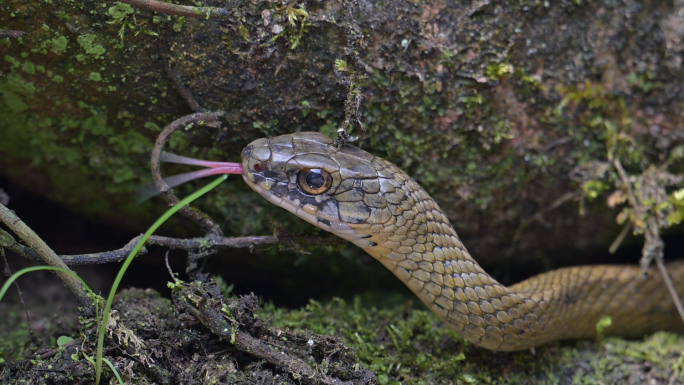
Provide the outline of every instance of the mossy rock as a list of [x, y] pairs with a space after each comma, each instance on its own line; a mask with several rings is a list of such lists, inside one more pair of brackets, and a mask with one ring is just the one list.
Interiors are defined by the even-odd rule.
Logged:
[[[611, 218], [616, 214], [602, 204], [590, 205], [583, 220], [576, 202], [543, 214], [545, 226], [529, 226], [516, 238], [519, 225], [579, 186], [566, 177], [578, 165], [605, 159], [612, 126], [619, 137], [634, 144], [626, 147], [630, 171], [668, 159], [681, 144], [680, 123], [682, 76], [677, 59], [681, 53], [672, 27], [681, 16], [673, 8], [650, 5], [570, 2], [553, 4], [534, 2], [416, 4], [411, 2], [341, 4], [311, 3], [303, 14], [299, 5], [278, 6], [270, 2], [240, 1], [232, 5], [227, 20], [167, 16], [115, 2], [85, 3], [58, 1], [47, 4], [6, 1], [0, 20], [5, 28], [27, 32], [21, 39], [0, 41], [3, 51], [0, 114], [3, 126], [1, 174], [25, 188], [89, 216], [135, 228], [161, 208], [148, 204], [136, 207], [131, 192], [148, 177], [146, 155], [160, 127], [191, 111], [164, 70], [166, 61], [202, 108], [228, 112], [222, 130], [194, 127], [186, 136], [176, 135], [167, 149], [187, 155], [235, 161], [243, 145], [258, 137], [305, 130], [332, 133], [343, 121], [347, 87], [335, 72], [335, 61], [343, 60], [356, 75], [364, 99], [360, 105], [365, 132], [355, 128], [361, 147], [396, 163], [416, 179], [439, 201], [472, 251], [482, 260], [501, 260], [501, 250], [519, 251], [521, 262], [536, 260], [533, 252], [607, 246], [619, 231]], [[267, 231], [264, 219], [267, 213], [295, 229], [303, 225], [257, 198], [238, 182], [205, 203], [233, 235]], [[350, 40], [356, 42], [355, 53], [344, 53]], [[680, 158], [671, 166], [681, 168]]]

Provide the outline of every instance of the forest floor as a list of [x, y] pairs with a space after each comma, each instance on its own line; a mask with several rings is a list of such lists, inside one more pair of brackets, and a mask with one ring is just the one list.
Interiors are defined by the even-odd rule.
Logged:
[[[637, 340], [606, 337], [596, 341], [569, 341], [549, 344], [532, 351], [510, 353], [492, 352], [473, 346], [446, 327], [429, 311], [414, 308], [410, 302], [394, 308], [382, 309], [364, 306], [358, 298], [350, 303], [336, 299], [327, 304], [311, 301], [305, 308], [294, 310], [261, 303], [254, 295], [235, 297], [224, 282], [210, 280], [204, 284], [170, 283], [173, 299], [165, 298], [154, 290], [130, 289], [118, 293], [105, 342], [105, 355], [117, 369], [125, 384], [308, 384], [319, 383], [342, 384], [665, 384], [684, 384], [684, 336], [662, 332]], [[7, 301], [0, 306], [0, 384], [89, 384], [94, 382], [94, 367], [84, 356], [94, 357], [97, 328], [92, 319], [79, 322], [73, 298], [50, 298], [39, 304], [35, 298], [26, 304], [30, 317], [30, 328], [22, 304]], [[119, 383], [106, 365], [102, 383]]]

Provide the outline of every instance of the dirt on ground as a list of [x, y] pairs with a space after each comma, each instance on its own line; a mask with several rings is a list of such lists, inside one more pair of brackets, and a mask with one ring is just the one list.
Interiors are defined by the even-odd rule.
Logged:
[[[152, 289], [127, 289], [117, 295], [108, 325], [103, 354], [116, 369], [125, 384], [390, 384], [408, 383], [477, 384], [483, 383], [556, 384], [684, 384], [684, 337], [669, 333], [658, 333], [640, 341], [627, 341], [616, 338], [548, 345], [533, 352], [495, 353], [472, 346], [443, 325], [430, 313], [412, 308], [410, 302], [400, 309], [386, 310], [363, 307], [359, 299], [350, 304], [338, 299], [325, 306], [315, 302], [300, 310], [278, 309], [268, 303], [260, 310], [258, 298], [252, 294], [238, 297], [224, 296], [226, 284], [210, 280], [203, 282], [170, 284], [172, 299], [165, 298]], [[20, 303], [3, 305], [0, 384], [94, 384], [94, 366], [89, 360], [96, 356], [97, 326], [93, 320], [77, 320], [75, 307], [70, 305], [58, 309], [53, 302], [40, 305], [28, 304], [32, 312], [30, 329]], [[115, 384], [119, 383], [106, 364], [101, 383]]]

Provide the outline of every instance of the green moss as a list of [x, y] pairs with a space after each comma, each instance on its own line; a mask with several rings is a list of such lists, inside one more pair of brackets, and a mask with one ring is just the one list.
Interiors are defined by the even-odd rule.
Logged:
[[468, 109], [472, 108], [483, 103], [484, 99], [482, 95], [473, 95], [475, 96], [462, 97], [461, 100], [465, 104]]
[[488, 78], [492, 80], [498, 80], [503, 77], [508, 77], [515, 73], [514, 68], [510, 63], [491, 63], [485, 68], [485, 73]]
[[[514, 137], [511, 123], [505, 118], [492, 113], [492, 105], [497, 99], [486, 97], [484, 91], [446, 101], [444, 93], [452, 92], [436, 82], [427, 82], [427, 89], [412, 79], [396, 75], [390, 76], [375, 70], [372, 80], [377, 87], [390, 90], [395, 99], [390, 102], [372, 103], [366, 106], [364, 124], [371, 137], [370, 144], [378, 155], [388, 158], [416, 179], [440, 202], [453, 202], [453, 191], [462, 191], [461, 198], [475, 203], [481, 208], [489, 208], [492, 202], [503, 202], [508, 198], [497, 196], [512, 180], [517, 184], [524, 184], [533, 178], [538, 178], [545, 165], [538, 165], [533, 157], [523, 166], [519, 155], [505, 145]], [[496, 157], [497, 162], [482, 162], [487, 157]], [[414, 102], [417, 98], [423, 102], [419, 106]], [[467, 130], [462, 127], [474, 127], [478, 128]]]
[[22, 71], [32, 75], [35, 74], [35, 66], [33, 63], [26, 61], [22, 67]]
[[91, 72], [88, 77], [91, 81], [99, 82], [102, 81], [102, 78], [100, 73], [96, 72]]
[[609, 184], [600, 180], [593, 179], [582, 183], [582, 189], [586, 197], [590, 200], [595, 199], [603, 193], [609, 190], [611, 187]]
[[297, 3], [293, 3], [285, 7], [277, 10], [276, 13], [284, 16], [288, 20], [284, 27], [283, 31], [274, 36], [271, 40], [274, 41], [282, 37], [287, 37], [290, 44], [290, 48], [293, 50], [299, 45], [302, 38], [308, 30], [308, 28], [311, 24], [308, 21], [309, 14], [303, 6], [296, 7]]
[[[95, 39], [97, 35], [91, 34], [78, 35], [77, 40], [82, 49], [85, 51], [88, 56], [94, 59], [102, 59], [103, 55], [106, 51], [104, 47], [98, 44], [94, 44]], [[78, 61], [84, 61], [83, 57]]]
[[21, 97], [15, 93], [5, 89], [4, 90], [0, 90], [0, 94], [2, 94], [2, 99], [9, 112], [13, 114], [19, 114], [28, 109], [28, 104], [24, 103]]
[[[563, 118], [563, 123], [572, 127], [570, 132], [576, 141], [584, 147], [584, 151], [578, 151], [573, 154], [579, 164], [589, 163], [597, 160], [602, 161], [618, 159], [628, 168], [632, 167], [638, 170], [645, 159], [645, 154], [651, 152], [649, 140], [639, 141], [631, 134], [633, 119], [624, 99], [604, 89], [602, 85], [587, 81], [583, 84], [567, 87], [558, 85], [555, 90], [563, 97], [555, 110], [556, 115]], [[582, 188], [588, 198], [593, 199], [611, 188], [599, 179], [605, 176], [601, 174], [590, 181], [584, 181]], [[574, 118], [566, 120], [565, 108], [571, 108], [570, 115]]]
[[172, 28], [176, 33], [180, 33], [187, 19], [183, 16], [174, 16], [175, 20], [174, 24], [173, 24]]
[[[266, 303], [260, 315], [269, 320], [272, 326], [280, 328], [307, 329], [320, 334], [336, 335], [353, 348], [361, 364], [375, 371], [380, 384], [499, 384], [532, 383], [543, 384], [568, 383], [586, 384], [607, 383], [617, 375], [640, 375], [640, 370], [633, 368], [648, 360], [653, 371], [666, 378], [684, 373], [684, 359], [681, 352], [684, 347], [684, 337], [671, 333], [660, 332], [642, 340], [630, 341], [612, 337], [604, 339], [598, 347], [595, 343], [579, 342], [554, 343], [537, 348], [535, 356], [529, 352], [497, 353], [475, 348], [442, 323], [431, 312], [420, 310], [408, 310], [403, 306], [387, 309], [365, 307], [357, 297], [351, 305], [337, 298], [327, 305], [313, 301], [301, 310], [283, 310]], [[627, 366], [631, 366], [631, 370], [623, 370]]]
[[47, 54], [47, 50], [58, 55], [62, 54], [67, 50], [68, 46], [68, 39], [63, 36], [59, 36], [59, 37], [48, 40], [41, 43], [41, 49], [38, 51], [44, 54]]
[[630, 87], [634, 88], [640, 91], [640, 92], [647, 93], [654, 89], [659, 88], [663, 85], [661, 83], [655, 80], [657, 76], [655, 72], [638, 73], [633, 71], [628, 74], [626, 79]]
[[117, 5], [113, 6], [108, 9], [108, 15], [114, 19], [108, 23], [120, 25], [118, 35], [121, 41], [121, 44], [123, 44], [123, 40], [125, 35], [126, 29], [136, 29], [135, 23], [130, 23], [126, 20], [128, 16], [134, 14], [134, 9], [130, 5], [123, 3], [117, 3]]
[[115, 23], [119, 23], [123, 21], [127, 16], [132, 15], [134, 11], [133, 7], [127, 4], [123, 3], [118, 3], [108, 9], [108, 13], [112, 18]]
[[279, 122], [276, 118], [267, 122], [257, 121], [252, 122], [252, 127], [260, 131], [266, 136], [272, 136], [279, 124]]
[[156, 132], [160, 132], [161, 130], [161, 129], [158, 125], [153, 122], [147, 121], [144, 125], [143, 127], [151, 131]]
[[14, 311], [2, 312], [3, 317], [0, 317], [0, 365], [7, 361], [11, 361], [20, 360], [24, 358], [22, 354], [27, 340], [30, 341], [30, 331], [28, 323], [25, 320], [25, 316]]
[[33, 96], [36, 92], [36, 88], [33, 82], [29, 82], [23, 79], [21, 75], [15, 73], [7, 75], [7, 88], [8, 90], [23, 94], [29, 96]]
[[18, 60], [13, 57], [9, 55], [5, 55], [4, 60], [5, 58], [5, 61], [10, 63], [10, 69], [14, 69], [19, 67], [21, 64]]
[[[93, 182], [92, 191], [103, 190], [128, 193], [140, 180], [142, 174], [147, 174], [143, 167], [138, 167], [137, 158], [131, 158], [125, 154], [139, 154], [152, 147], [151, 140], [143, 135], [133, 131], [114, 135], [113, 127], [108, 124], [104, 107], [98, 106], [99, 96], [88, 90], [87, 84], [81, 80], [71, 84], [79, 91], [70, 95], [77, 95], [85, 100], [72, 100], [69, 96], [54, 98], [55, 92], [62, 92], [59, 84], [65, 81], [64, 77], [47, 70], [47, 76], [53, 81], [46, 84], [42, 82], [35, 83], [24, 79], [23, 74], [44, 70], [27, 62], [23, 65], [11, 55], [5, 55], [5, 59], [11, 72], [0, 78], [0, 120], [7, 124], [0, 146], [0, 151], [12, 157], [31, 160], [36, 164], [43, 164], [46, 168], [45, 172], [55, 180], [57, 184], [67, 189], [81, 188]], [[64, 71], [96, 84], [105, 80], [101, 72], [87, 72], [69, 62]], [[97, 201], [81, 207], [92, 214], [110, 212], [115, 202]], [[30, 105], [36, 104], [36, 98], [41, 100], [41, 112], [23, 115]], [[87, 36], [78, 40], [85, 50], [94, 41]], [[123, 114], [120, 124], [135, 119], [137, 115]], [[76, 203], [71, 193], [61, 197], [64, 201]], [[106, 183], [92, 176], [106, 176]], [[129, 198], [122, 208], [134, 202]], [[96, 45], [92, 45], [93, 54], [97, 55]]]
[[[387, 384], [401, 377], [411, 383], [421, 383], [420, 377], [429, 378], [434, 374], [439, 373], [439, 381], [443, 378], [454, 378], [463, 373], [465, 356], [461, 350], [463, 341], [457, 334], [450, 329], [436, 326], [436, 319], [431, 313], [423, 311], [414, 311], [406, 320], [399, 316], [401, 309], [381, 310], [364, 308], [358, 298], [350, 306], [340, 299], [336, 299], [326, 307], [314, 300], [302, 310], [285, 312], [268, 305], [264, 309], [263, 317], [272, 317], [273, 326], [300, 329], [308, 329], [320, 334], [330, 334], [342, 337], [346, 343], [354, 347], [358, 359], [367, 367], [375, 372], [381, 384]], [[440, 347], [443, 340], [455, 341], [450, 347], [445, 349]]]
[[248, 37], [249, 32], [247, 28], [242, 24], [241, 23], [238, 27], [238, 35], [246, 41], [249, 42], [249, 35]]

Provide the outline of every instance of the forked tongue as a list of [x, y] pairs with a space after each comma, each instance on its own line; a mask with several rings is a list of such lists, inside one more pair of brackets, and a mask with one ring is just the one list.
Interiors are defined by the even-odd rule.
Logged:
[[[209, 161], [201, 160], [182, 156], [170, 153], [163, 152], [160, 157], [160, 162], [183, 164], [207, 167], [206, 169], [185, 173], [163, 178], [167, 185], [172, 188], [190, 181], [213, 175], [224, 174], [243, 174], [242, 164], [238, 163]], [[141, 203], [160, 193], [159, 192], [153, 182], [140, 185], [136, 190], [136, 199], [137, 203]]]

